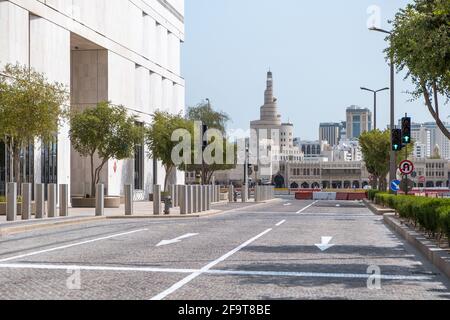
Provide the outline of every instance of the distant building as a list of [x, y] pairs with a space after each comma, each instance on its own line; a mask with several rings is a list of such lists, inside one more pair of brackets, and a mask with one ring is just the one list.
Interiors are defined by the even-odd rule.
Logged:
[[431, 130], [420, 124], [413, 124], [411, 128], [411, 137], [415, 144], [413, 155], [415, 158], [422, 159], [430, 158], [432, 155], [432, 149]]
[[372, 131], [372, 113], [369, 109], [365, 108], [361, 108], [357, 106], [351, 106], [346, 110], [347, 115], [346, 130], [347, 139], [353, 140], [354, 139], [358, 139], [364, 132]]
[[[278, 107], [277, 100], [274, 96], [274, 85], [273, 74], [270, 70], [267, 74], [266, 89], [264, 93], [264, 104], [260, 109], [260, 119], [251, 122], [250, 127], [252, 131], [256, 131], [256, 135], [258, 155], [258, 171], [255, 178], [257, 180], [271, 180], [273, 175], [277, 174], [278, 168], [276, 162], [282, 160], [301, 159], [302, 155], [300, 149], [294, 146], [294, 125], [291, 123], [282, 123], [281, 116], [278, 112]], [[270, 150], [272, 162], [270, 165], [260, 163], [261, 159], [264, 155], [260, 154], [261, 146], [268, 145]]]
[[342, 124], [340, 123], [322, 123], [320, 124], [319, 133], [319, 141], [326, 141], [332, 146], [338, 145], [341, 138], [341, 128]]

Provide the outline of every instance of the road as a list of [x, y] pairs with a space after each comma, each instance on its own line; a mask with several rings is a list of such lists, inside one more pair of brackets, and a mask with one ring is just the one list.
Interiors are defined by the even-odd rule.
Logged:
[[[360, 203], [296, 201], [288, 197], [263, 205], [237, 208], [223, 214], [207, 218], [182, 220], [112, 220], [16, 235], [0, 239], [0, 296], [4, 299], [78, 299], [101, 300], [105, 299], [138, 300], [325, 299], [450, 299], [450, 282], [383, 224], [382, 218], [374, 215]], [[381, 272], [381, 278], [369, 278], [371, 272]]]

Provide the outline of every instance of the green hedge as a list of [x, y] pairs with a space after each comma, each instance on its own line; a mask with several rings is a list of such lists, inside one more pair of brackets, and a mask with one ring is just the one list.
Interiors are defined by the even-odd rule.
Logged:
[[381, 191], [377, 190], [369, 190], [368, 193], [368, 197], [370, 201], [374, 201], [377, 194], [381, 193]]
[[440, 199], [420, 197], [411, 196], [393, 195], [385, 193], [376, 193], [374, 196], [374, 203], [395, 209], [398, 212], [399, 216], [410, 221], [415, 225], [424, 228], [429, 233], [434, 236], [438, 235], [440, 236], [444, 234], [448, 237], [450, 232], [450, 199]]

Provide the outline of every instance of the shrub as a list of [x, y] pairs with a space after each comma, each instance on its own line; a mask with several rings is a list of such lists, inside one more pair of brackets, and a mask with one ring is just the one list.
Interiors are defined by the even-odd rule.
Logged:
[[0, 203], [6, 203], [6, 197], [4, 196], [0, 196]]
[[368, 193], [368, 197], [370, 201], [375, 201], [375, 198], [377, 194], [381, 193], [381, 191], [377, 190], [369, 190]]
[[445, 207], [441, 207], [438, 209], [439, 217], [439, 225], [440, 231], [446, 235], [450, 246], [450, 206], [443, 206]]

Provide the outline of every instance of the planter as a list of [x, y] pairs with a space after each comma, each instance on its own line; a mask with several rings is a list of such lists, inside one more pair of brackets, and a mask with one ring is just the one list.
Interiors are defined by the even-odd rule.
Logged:
[[[72, 207], [75, 208], [95, 208], [96, 206], [96, 198], [80, 198], [74, 197], [76, 198], [72, 198]], [[121, 202], [121, 197], [105, 197], [105, 201], [104, 206], [106, 208], [120, 208]]]
[[[0, 216], [6, 216], [7, 206], [7, 204], [5, 203], [0, 203]], [[17, 214], [20, 215], [21, 215], [22, 211], [22, 204], [18, 203], [17, 206]], [[36, 210], [36, 206], [35, 202], [32, 202], [31, 206], [32, 214], [35, 214]]]

